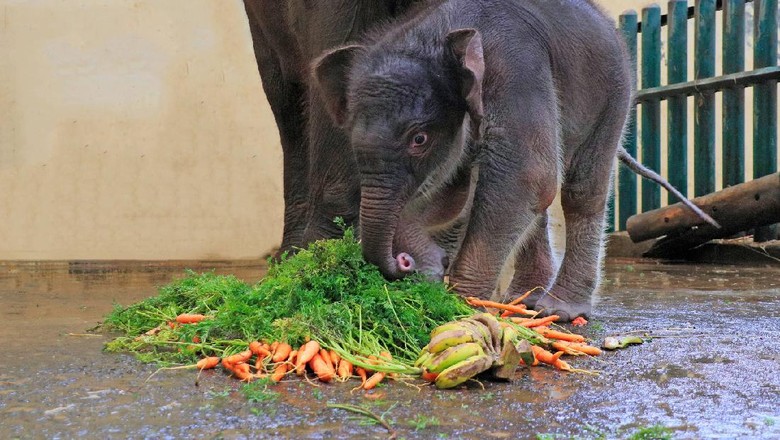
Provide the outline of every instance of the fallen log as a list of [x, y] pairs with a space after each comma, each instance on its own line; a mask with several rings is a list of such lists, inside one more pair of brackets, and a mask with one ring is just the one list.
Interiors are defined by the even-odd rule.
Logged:
[[720, 230], [706, 223], [680, 203], [633, 216], [628, 219], [626, 228], [631, 240], [635, 243], [654, 238], [665, 236], [648, 251], [647, 256], [665, 256], [672, 252], [693, 248], [712, 239], [728, 237], [743, 231], [780, 222], [780, 173], [775, 173], [752, 181], [730, 187], [711, 194], [693, 199], [694, 203], [717, 221], [721, 226]]

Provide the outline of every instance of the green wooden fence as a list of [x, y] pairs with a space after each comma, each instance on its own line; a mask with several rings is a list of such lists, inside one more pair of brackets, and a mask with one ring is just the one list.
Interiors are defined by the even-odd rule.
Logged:
[[[707, 194], [716, 191], [716, 92], [722, 92], [722, 174], [724, 187], [742, 183], [745, 172], [745, 87], [753, 87], [753, 178], [777, 172], [777, 82], [780, 77], [778, 62], [778, 0], [696, 0], [691, 4], [686, 0], [670, 0], [668, 4], [668, 14], [662, 15], [660, 6], [654, 5], [641, 10], [641, 22], [636, 12], [629, 11], [620, 16], [619, 27], [631, 54], [639, 88], [624, 139], [624, 147], [632, 156], [638, 157], [637, 133], [641, 131], [641, 162], [660, 173], [662, 160], [666, 161], [668, 181], [689, 197]], [[661, 204], [661, 192], [657, 184], [643, 180], [637, 189], [637, 176], [622, 166], [618, 172], [618, 198], [612, 202], [608, 227], [624, 231], [627, 219], [632, 215], [659, 208]], [[745, 72], [746, 3], [753, 3], [753, 58], [754, 70]], [[722, 11], [722, 75], [716, 77], [716, 25], [717, 11]], [[661, 156], [661, 103], [667, 100], [667, 156]], [[693, 133], [693, 146], [688, 146], [688, 96], [694, 96]], [[666, 30], [666, 55], [667, 85], [661, 85], [662, 53], [662, 33]], [[695, 48], [693, 55], [688, 53], [688, 20], [694, 20], [693, 40]], [[693, 148], [693, 176], [689, 175], [688, 149]], [[694, 78], [688, 79], [688, 60], [693, 62]], [[689, 179], [693, 179], [694, 194], [687, 194]], [[637, 121], [637, 106], [641, 106], [641, 120]], [[641, 208], [636, 202], [641, 189]], [[636, 59], [641, 46], [641, 60]]]

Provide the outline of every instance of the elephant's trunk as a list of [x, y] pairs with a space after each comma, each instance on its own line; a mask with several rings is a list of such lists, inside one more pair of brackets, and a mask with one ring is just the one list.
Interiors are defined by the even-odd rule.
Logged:
[[387, 279], [398, 279], [415, 270], [415, 263], [413, 258], [405, 252], [395, 256], [393, 254], [393, 241], [397, 230], [400, 216], [406, 198], [403, 184], [391, 185], [389, 179], [379, 179], [382, 185], [363, 186], [361, 192], [360, 219], [360, 228], [362, 247], [364, 258], [370, 263], [377, 265]]

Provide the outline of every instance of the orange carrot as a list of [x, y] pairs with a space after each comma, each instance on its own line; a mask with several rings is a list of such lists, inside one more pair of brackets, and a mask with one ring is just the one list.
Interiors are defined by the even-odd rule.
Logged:
[[565, 362], [559, 359], [564, 353], [563, 351], [559, 351], [554, 354], [538, 346], [532, 345], [532, 350], [536, 359], [541, 362], [551, 365], [558, 369], [568, 371], [572, 368]]
[[[510, 310], [506, 310], [500, 315], [503, 319], [517, 313], [515, 312]], [[523, 304], [509, 304], [514, 307], [518, 307], [524, 310], [527, 310], [527, 306]], [[535, 313], [537, 312], [532, 312]]]
[[223, 359], [223, 365], [227, 364], [232, 365], [248, 361], [252, 357], [252, 353], [249, 349], [241, 352], [227, 357]]
[[295, 363], [297, 356], [297, 350], [292, 350], [289, 355], [286, 361], [293, 366], [295, 365]]
[[362, 386], [364, 390], [368, 390], [372, 389], [382, 381], [385, 377], [385, 373], [381, 372], [376, 372], [369, 378], [364, 382]]
[[196, 367], [200, 370], [209, 369], [215, 368], [218, 363], [219, 363], [220, 359], [219, 357], [207, 357], [200, 360], [196, 363]]
[[588, 345], [583, 343], [560, 341], [556, 341], [551, 344], [556, 350], [560, 350], [572, 355], [580, 355], [584, 354], [593, 356], [597, 356], [603, 353], [598, 347]]
[[232, 368], [230, 369], [235, 376], [242, 381], [251, 382], [255, 377], [251, 372], [248, 364], [242, 362], [237, 364], [232, 364]]
[[421, 375], [421, 378], [426, 381], [430, 382], [434, 382], [438, 376], [438, 373], [432, 373], [424, 369]]
[[273, 354], [275, 352], [277, 348], [280, 343], [279, 341], [274, 341], [270, 346], [270, 350]]
[[343, 380], [347, 380], [348, 378], [352, 376], [353, 370], [353, 366], [350, 362], [345, 359], [341, 359], [338, 366], [338, 377]]
[[361, 382], [361, 387], [364, 385], [367, 379], [367, 370], [361, 367], [357, 367], [356, 366], [355, 371], [361, 379], [362, 383]]
[[312, 370], [319, 379], [324, 382], [330, 382], [334, 376], [335, 372], [331, 365], [324, 360], [322, 358], [319, 353], [314, 355], [308, 363]]
[[544, 326], [556, 321], [560, 318], [558, 315], [551, 315], [546, 317], [537, 319], [535, 319], [509, 318], [514, 322], [519, 325], [526, 327], [532, 328], [533, 327]]
[[269, 355], [271, 354], [269, 350], [261, 343], [258, 341], [254, 341], [249, 344], [249, 350], [255, 355], [264, 357]]
[[341, 358], [340, 357], [338, 353], [334, 350], [330, 350], [329, 354], [332, 362], [333, 366], [337, 369]]
[[484, 300], [479, 299], [475, 297], [468, 297], [466, 299], [469, 304], [475, 307], [479, 307], [494, 308], [501, 310], [509, 311], [513, 313], [520, 314], [530, 314], [535, 315], [537, 312], [527, 310], [524, 306], [512, 305], [504, 304], [492, 301]]
[[585, 340], [584, 336], [576, 334], [570, 333], [566, 333], [554, 330], [551, 329], [545, 326], [537, 326], [533, 328], [535, 331], [548, 338], [571, 342], [584, 342]]
[[175, 321], [180, 324], [192, 324], [200, 322], [206, 319], [206, 316], [201, 314], [189, 314], [186, 313], [178, 315], [175, 319]]
[[292, 347], [288, 344], [284, 343], [280, 343], [277, 347], [272, 358], [272, 362], [281, 362], [287, 359], [292, 351]]
[[580, 316], [579, 316], [572, 320], [571, 325], [574, 326], [585, 326], [589, 323], [588, 322], [584, 317]]
[[523, 294], [509, 303], [511, 305], [518, 305], [524, 300], [532, 293], [536, 290], [540, 288], [541, 287], [536, 287], [527, 291]]
[[274, 382], [279, 382], [285, 375], [288, 371], [289, 364], [286, 362], [282, 362], [277, 365], [272, 376], [271, 375], [271, 380]]
[[320, 357], [328, 364], [332, 366], [334, 366], [328, 350], [321, 348], [319, 352]]
[[314, 356], [319, 353], [320, 349], [319, 343], [313, 340], [303, 345], [298, 351], [298, 354], [296, 362], [296, 372], [299, 376], [304, 374], [305, 370], [305, 367]]

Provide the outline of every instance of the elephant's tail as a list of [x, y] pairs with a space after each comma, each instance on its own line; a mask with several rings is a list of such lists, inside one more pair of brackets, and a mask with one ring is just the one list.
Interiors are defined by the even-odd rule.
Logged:
[[672, 194], [695, 213], [698, 217], [717, 228], [721, 228], [719, 224], [707, 214], [689, 200], [665, 179], [654, 171], [644, 166], [635, 159], [621, 146], [618, 149], [618, 158], [630, 169], [639, 175], [649, 180], [656, 182]]

